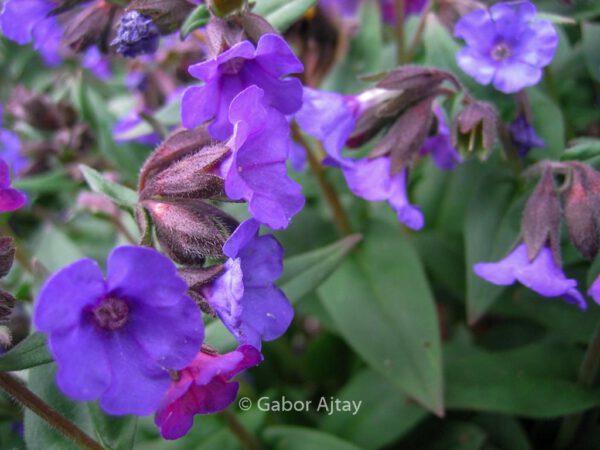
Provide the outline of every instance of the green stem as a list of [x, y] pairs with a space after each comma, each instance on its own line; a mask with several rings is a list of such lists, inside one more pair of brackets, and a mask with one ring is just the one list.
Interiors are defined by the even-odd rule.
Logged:
[[406, 62], [410, 62], [413, 58], [416, 51], [422, 40], [425, 29], [428, 16], [431, 9], [432, 3], [433, 0], [429, 0], [426, 5], [420, 16], [418, 27], [416, 32], [407, 51], [405, 56]]
[[29, 409], [65, 436], [69, 438], [84, 450], [104, 450], [104, 448], [71, 422], [61, 415], [54, 409], [26, 387], [17, 379], [12, 375], [8, 373], [0, 373], [0, 387], [4, 390], [17, 401]]
[[310, 169], [317, 181], [323, 193], [331, 211], [335, 222], [338, 229], [343, 236], [347, 236], [352, 234], [352, 229], [347, 215], [342, 205], [334, 188], [326, 179], [324, 169], [306, 141], [300, 131], [296, 123], [292, 124], [292, 133], [295, 141], [305, 148]]
[[[580, 370], [578, 379], [579, 383], [585, 387], [591, 387], [594, 383], [598, 374], [598, 370], [600, 366], [600, 323], [594, 333], [586, 351]], [[562, 450], [568, 449], [574, 438], [583, 420], [584, 413], [582, 412], [565, 417], [559, 431], [556, 444], [556, 450]]]
[[397, 63], [400, 64], [404, 64], [406, 61], [406, 54], [405, 31], [405, 0], [395, 0], [395, 7], [396, 25], [395, 29], [396, 41]]
[[248, 450], [263, 450], [262, 446], [255, 436], [240, 422], [237, 416], [228, 410], [224, 410], [221, 414], [225, 419], [229, 428], [243, 446]]

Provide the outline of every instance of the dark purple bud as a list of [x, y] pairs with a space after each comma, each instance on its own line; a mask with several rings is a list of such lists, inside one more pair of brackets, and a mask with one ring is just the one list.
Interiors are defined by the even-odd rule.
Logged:
[[153, 152], [144, 165], [140, 173], [139, 190], [141, 200], [154, 198], [169, 199], [180, 199], [191, 198], [206, 199], [224, 196], [223, 185], [223, 180], [217, 173], [218, 164], [229, 151], [227, 147], [211, 140], [204, 126], [191, 130], [182, 130], [174, 132]]
[[478, 101], [470, 101], [466, 105], [458, 114], [456, 118], [453, 130], [453, 145], [461, 152], [462, 156], [467, 157], [476, 154], [482, 159], [486, 159], [494, 145], [497, 135], [497, 114], [493, 106], [487, 103]]
[[517, 149], [519, 156], [524, 157], [528, 154], [531, 149], [536, 148], [544, 147], [544, 142], [537, 134], [534, 128], [527, 120], [524, 114], [520, 114], [510, 125], [509, 128], [511, 140]]
[[74, 109], [67, 102], [55, 102], [43, 95], [20, 86], [18, 86], [14, 91], [9, 102], [8, 110], [16, 119], [24, 121], [35, 128], [44, 131], [54, 131], [74, 125], [77, 119], [77, 115]]
[[573, 161], [562, 163], [570, 167], [571, 171], [568, 177], [569, 182], [562, 194], [564, 202], [564, 212], [570, 238], [574, 245], [585, 258], [592, 260], [596, 255], [600, 247], [600, 174], [591, 167], [585, 164]]
[[7, 322], [11, 315], [16, 304], [14, 297], [8, 293], [0, 289], [0, 323], [4, 323]]
[[116, 47], [117, 52], [126, 57], [132, 58], [142, 54], [152, 54], [158, 49], [160, 34], [159, 30], [153, 22], [151, 17], [144, 15], [137, 11], [132, 10], [127, 12], [121, 17], [118, 25], [116, 38], [111, 42], [111, 46]]
[[[176, 262], [186, 265], [202, 265], [206, 257], [222, 257], [222, 246], [239, 224], [235, 219], [213, 206], [196, 199], [176, 200], [166, 202], [150, 200], [145, 200], [141, 204], [149, 213], [155, 227], [157, 238], [166, 253]], [[141, 222], [139, 227], [144, 228]]]
[[14, 243], [12, 238], [5, 236], [0, 236], [0, 278], [5, 277], [9, 272], [13, 264], [15, 253], [15, 248]]
[[560, 202], [555, 189], [552, 169], [550, 166], [546, 166], [543, 171], [541, 178], [536, 188], [528, 201], [523, 214], [522, 223], [522, 235], [528, 251], [528, 257], [530, 261], [534, 260], [542, 249], [549, 244], [553, 252], [556, 261], [559, 262], [560, 230], [560, 221], [561, 213]]

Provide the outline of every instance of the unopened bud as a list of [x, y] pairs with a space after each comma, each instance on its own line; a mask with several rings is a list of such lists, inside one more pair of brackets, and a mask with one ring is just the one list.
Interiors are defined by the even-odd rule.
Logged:
[[12, 313], [15, 306], [16, 302], [13, 296], [2, 290], [0, 290], [0, 323], [4, 323], [8, 320]]
[[121, 18], [118, 25], [116, 38], [111, 42], [111, 46], [115, 47], [117, 52], [126, 57], [132, 58], [144, 54], [152, 54], [158, 49], [160, 34], [158, 29], [150, 17], [134, 10], [126, 12]]
[[33, 127], [43, 131], [54, 131], [74, 125], [77, 118], [76, 112], [70, 105], [65, 102], [55, 102], [43, 95], [34, 91], [30, 91], [22, 87], [17, 87], [14, 91], [11, 97], [8, 108], [10, 112], [15, 118], [26, 122]]
[[[224, 243], [238, 226], [238, 222], [233, 218], [217, 208], [197, 199], [162, 201], [147, 200], [142, 201], [141, 205], [149, 212], [155, 227], [157, 238], [165, 251], [174, 261], [185, 265], [202, 265], [206, 257], [223, 257], [222, 248]], [[142, 229], [143, 224], [139, 224]]]
[[563, 163], [571, 168], [570, 176], [568, 176], [569, 184], [562, 194], [564, 201], [564, 212], [570, 238], [576, 248], [588, 259], [593, 259], [600, 248], [600, 174], [591, 167], [585, 164], [576, 161]]
[[453, 145], [461, 152], [462, 156], [467, 157], [476, 154], [482, 159], [487, 158], [495, 143], [497, 134], [496, 130], [497, 122], [497, 115], [495, 109], [488, 103], [476, 101], [471, 101], [457, 114], [453, 136]]
[[15, 248], [14, 243], [12, 238], [5, 236], [0, 236], [0, 278], [5, 277], [9, 272], [12, 267], [14, 259], [15, 253]]
[[187, 17], [195, 7], [194, 2], [186, 0], [133, 0], [127, 5], [127, 12], [136, 11], [145, 16], [149, 17], [161, 34], [169, 34], [179, 29]]
[[523, 214], [522, 223], [522, 228], [523, 240], [527, 247], [529, 260], [534, 260], [537, 256], [543, 247], [549, 243], [557, 262], [558, 258], [560, 241], [559, 237], [561, 212], [559, 199], [554, 186], [553, 173], [551, 167], [547, 165], [544, 169], [540, 180], [532, 195], [530, 196]]

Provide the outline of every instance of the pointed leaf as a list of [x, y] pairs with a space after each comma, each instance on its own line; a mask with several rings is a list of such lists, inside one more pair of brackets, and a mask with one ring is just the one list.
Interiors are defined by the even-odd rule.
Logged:
[[89, 186], [93, 191], [104, 194], [120, 206], [127, 208], [133, 208], [137, 202], [138, 197], [136, 192], [126, 187], [108, 180], [102, 176], [99, 172], [92, 168], [85, 165], [80, 165], [79, 167]]
[[280, 32], [286, 31], [289, 27], [306, 13], [310, 8], [316, 4], [316, 0], [287, 0], [281, 2], [276, 9], [271, 10], [268, 14], [264, 16], [269, 23]]
[[265, 438], [274, 450], [297, 450], [316, 449], [339, 450], [359, 450], [359, 447], [344, 441], [337, 437], [323, 432], [297, 426], [273, 426], [266, 429], [264, 433]]
[[53, 360], [46, 346], [46, 335], [36, 332], [34, 332], [11, 349], [5, 354], [0, 357], [0, 371], [4, 372], [9, 371], [15, 371], [22, 370], [51, 362]]

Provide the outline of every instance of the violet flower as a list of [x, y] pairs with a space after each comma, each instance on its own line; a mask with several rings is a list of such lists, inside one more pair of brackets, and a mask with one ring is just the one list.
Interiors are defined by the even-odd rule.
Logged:
[[189, 73], [194, 77], [205, 82], [202, 86], [192, 86], [185, 91], [181, 106], [183, 127], [192, 128], [214, 118], [208, 130], [215, 139], [224, 140], [230, 138], [234, 126], [229, 122], [228, 114], [229, 105], [238, 94], [250, 86], [256, 85], [263, 90], [265, 103], [285, 115], [293, 114], [302, 107], [302, 84], [297, 78], [281, 79], [289, 74], [302, 72], [303, 66], [282, 37], [274, 34], [265, 34], [260, 39], [256, 47], [249, 41], [242, 41], [212, 59], [190, 66]]
[[49, 16], [50, 11], [56, 8], [57, 4], [50, 0], [5, 0], [3, 8], [0, 14], [0, 27], [5, 36], [21, 45], [27, 44], [33, 41], [33, 47], [39, 51], [45, 63], [49, 65], [57, 65], [61, 59], [59, 52], [62, 35], [62, 30], [55, 16]]
[[462, 17], [455, 26], [454, 36], [464, 39], [467, 45], [457, 55], [458, 65], [479, 83], [485, 85], [492, 83], [495, 88], [504, 93], [514, 93], [524, 88], [537, 84], [542, 77], [542, 69], [552, 61], [558, 44], [558, 35], [552, 23], [547, 20], [536, 19], [536, 8], [533, 3], [524, 1], [498, 3], [487, 9], [476, 10]]
[[437, 104], [433, 110], [437, 120], [437, 127], [436, 134], [427, 138], [420, 152], [421, 155], [430, 155], [437, 166], [443, 170], [452, 170], [463, 161], [457, 149], [453, 146], [450, 131], [442, 110]]
[[289, 155], [291, 142], [289, 134], [289, 126], [285, 117], [275, 109], [267, 105], [265, 92], [257, 86], [251, 86], [234, 98], [229, 108], [229, 119], [234, 126], [234, 133], [227, 145], [231, 148], [231, 154], [221, 163], [220, 170], [225, 180], [225, 191], [228, 197], [234, 200], [247, 200], [250, 214], [258, 221], [274, 229], [286, 228], [292, 217], [304, 207], [304, 198], [301, 193], [301, 186], [289, 178], [287, 174], [286, 161]]
[[27, 196], [23, 193], [11, 187], [10, 178], [10, 171], [8, 166], [4, 160], [0, 158], [0, 212], [7, 212], [16, 210], [24, 206], [27, 201]]
[[520, 114], [510, 125], [509, 128], [510, 136], [513, 143], [516, 146], [519, 156], [524, 157], [534, 148], [540, 148], [544, 146], [544, 142], [538, 135], [535, 129], [527, 120], [524, 114]]
[[305, 132], [322, 141], [329, 158], [324, 161], [328, 165], [341, 168], [350, 189], [355, 195], [370, 201], [387, 201], [395, 211], [399, 221], [412, 229], [418, 230], [424, 226], [424, 217], [419, 209], [409, 203], [406, 189], [407, 179], [406, 169], [395, 175], [391, 175], [390, 158], [386, 156], [373, 159], [366, 158], [358, 159], [346, 158], [342, 156], [342, 151], [348, 138], [354, 129], [358, 117], [380, 93], [379, 90], [366, 92], [358, 96], [343, 96], [334, 92], [326, 92], [305, 88], [303, 108], [294, 116], [298, 123]]
[[101, 53], [97, 46], [90, 46], [85, 52], [82, 59], [81, 64], [83, 67], [89, 70], [99, 79], [104, 81], [110, 79], [112, 75], [109, 58]]
[[170, 384], [169, 370], [184, 369], [195, 357], [203, 341], [203, 324], [199, 310], [195, 303], [185, 295], [188, 287], [184, 280], [179, 277], [175, 266], [170, 260], [153, 249], [143, 247], [123, 246], [113, 250], [108, 259], [106, 281], [96, 261], [89, 259], [82, 259], [62, 269], [47, 280], [40, 293], [34, 312], [34, 323], [38, 330], [49, 334], [49, 348], [58, 366], [57, 384], [64, 393], [75, 400], [84, 401], [100, 400], [100, 405], [108, 414], [130, 414], [145, 415], [155, 412]]
[[183, 436], [192, 428], [194, 415], [215, 413], [224, 410], [235, 400], [240, 384], [229, 380], [244, 370], [260, 363], [262, 356], [258, 350], [248, 345], [242, 345], [232, 352], [222, 355], [199, 352], [196, 357], [190, 365], [178, 373], [178, 379], [172, 383], [155, 416], [155, 423], [160, 429], [161, 436], [166, 439], [173, 440]]
[[587, 293], [590, 297], [592, 297], [595, 302], [600, 305], [600, 276], [598, 276], [594, 282], [592, 284], [589, 289]]
[[527, 255], [527, 246], [522, 242], [507, 256], [498, 262], [492, 263], [479, 263], [474, 265], [473, 270], [480, 277], [491, 283], [504, 286], [513, 284], [517, 281], [539, 294], [546, 297], [561, 297], [569, 303], [576, 305], [584, 311], [587, 307], [585, 300], [578, 290], [576, 280], [568, 279], [556, 262], [551, 249], [546, 245], [534, 260], [530, 261]]
[[215, 311], [222, 322], [241, 344], [249, 344], [259, 349], [261, 348], [261, 341], [270, 341], [278, 338], [288, 329], [294, 314], [293, 309], [285, 295], [274, 283], [281, 275], [283, 268], [283, 249], [273, 235], [258, 236], [259, 223], [251, 218], [241, 224], [230, 237], [223, 247], [224, 254], [228, 257], [223, 274], [205, 289], [204, 295], [210, 305]]
[[9, 130], [2, 128], [3, 124], [3, 108], [0, 103], [0, 157], [8, 166], [13, 176], [17, 176], [28, 166], [28, 159], [23, 155], [22, 150], [21, 142], [17, 134]]

